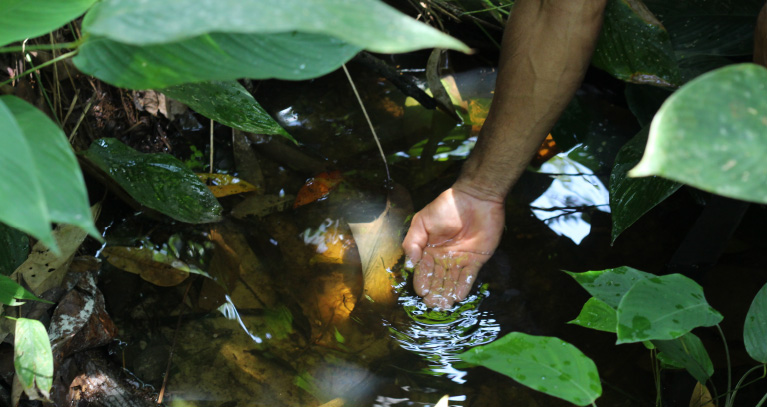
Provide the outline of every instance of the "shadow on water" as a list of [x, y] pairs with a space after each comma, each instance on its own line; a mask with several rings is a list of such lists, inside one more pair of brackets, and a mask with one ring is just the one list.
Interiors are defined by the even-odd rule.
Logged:
[[[352, 95], [341, 75], [333, 75], [313, 81], [297, 83], [262, 82], [257, 95], [298, 140], [345, 173], [343, 183], [317, 202], [260, 217], [230, 219], [207, 230], [182, 231], [186, 239], [211, 241], [215, 246], [197, 253], [212, 278], [195, 277], [172, 289], [157, 287], [120, 271], [108, 269], [103, 276], [105, 295], [125, 344], [118, 352], [125, 366], [145, 382], [160, 388], [171, 348], [174, 354], [166, 392], [166, 404], [182, 406], [432, 406], [447, 393], [450, 406], [563, 406], [568, 404], [528, 389], [499, 374], [460, 362], [456, 355], [472, 347], [488, 343], [511, 331], [560, 337], [571, 342], [596, 361], [606, 391], [598, 403], [613, 406], [653, 406], [655, 393], [648, 352], [641, 346], [616, 347], [611, 337], [568, 324], [588, 296], [560, 270], [580, 271], [629, 264], [651, 271], [659, 270], [682, 236], [668, 225], [688, 225], [692, 215], [675, 213], [675, 206], [639, 222], [614, 246], [609, 245], [610, 225], [606, 180], [612, 152], [598, 150], [608, 133], [631, 134], [634, 123], [625, 124], [627, 109], [610, 104], [591, 107], [607, 121], [615, 119], [612, 129], [594, 133], [591, 143], [578, 144], [524, 175], [507, 201], [507, 228], [500, 247], [481, 273], [469, 298], [448, 311], [428, 310], [414, 292], [400, 264], [388, 264], [385, 275], [400, 294], [393, 304], [374, 303], [367, 294], [358, 247], [349, 223], [373, 223], [387, 206], [380, 160]], [[465, 123], [457, 126], [445, 115], [420, 108], [382, 80], [360, 71], [355, 73], [392, 164], [394, 179], [407, 187], [417, 210], [452, 182], [481, 125], [491, 94], [494, 72], [485, 68], [447, 78], [460, 95]], [[261, 156], [267, 192], [295, 194], [302, 181], [317, 174], [293, 173]], [[113, 241], [135, 229], [130, 219], [117, 224], [107, 237]], [[657, 241], [634, 245], [646, 232], [668, 229]], [[144, 239], [144, 245], [164, 238], [161, 226]], [[237, 197], [223, 203], [235, 206]], [[431, 150], [431, 159], [420, 156]]]

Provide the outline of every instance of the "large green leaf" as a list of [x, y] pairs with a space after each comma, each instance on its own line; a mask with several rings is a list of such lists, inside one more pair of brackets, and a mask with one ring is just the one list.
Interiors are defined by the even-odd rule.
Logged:
[[679, 183], [658, 177], [632, 178], [627, 176], [629, 170], [635, 166], [640, 160], [646, 144], [649, 127], [646, 127], [622, 147], [617, 156], [610, 178], [610, 206], [612, 214], [612, 241], [614, 242], [621, 233], [646, 213], [675, 192], [681, 187]]
[[0, 224], [0, 275], [9, 275], [15, 271], [18, 266], [22, 264], [29, 254], [29, 240], [26, 234], [16, 229]]
[[248, 91], [236, 81], [228, 81], [224, 82], [214, 81], [178, 85], [162, 89], [163, 93], [172, 98], [183, 102], [200, 114], [231, 127], [248, 132], [262, 134], [277, 134], [285, 137], [295, 142], [293, 138], [262, 108]]
[[651, 12], [638, 0], [611, 0], [607, 3], [602, 31], [592, 59], [594, 66], [604, 70], [617, 78], [628, 82], [666, 86], [675, 86], [679, 81], [679, 74], [674, 50], [667, 31]]
[[688, 83], [667, 100], [656, 115], [651, 126], [648, 143], [643, 157], [637, 166], [629, 172], [629, 176], [658, 175], [718, 194], [739, 199], [767, 203], [767, 167], [763, 164], [767, 153], [767, 75], [767, 69], [753, 64], [741, 64], [726, 67], [704, 75]]
[[53, 361], [51, 348], [48, 335], [44, 326], [40, 321], [30, 319], [18, 318], [15, 323], [14, 364], [15, 370], [23, 389], [31, 399], [47, 399], [53, 382]]
[[149, 2], [141, 0], [104, 0], [90, 11], [83, 25], [83, 31], [124, 43], [138, 45], [169, 43], [211, 33], [266, 34], [302, 32], [337, 38], [345, 42], [374, 52], [387, 53], [406, 52], [426, 48], [447, 48], [468, 52], [469, 48], [457, 40], [407, 16], [378, 0], [222, 0], [215, 2], [204, 0], [161, 0]]
[[580, 313], [576, 318], [568, 323], [579, 325], [584, 327], [607, 332], [615, 333], [617, 328], [617, 317], [616, 310], [606, 303], [592, 296], [584, 305]]
[[644, 279], [655, 277], [655, 275], [648, 273], [626, 266], [616, 268], [578, 273], [566, 272], [571, 276], [585, 289], [594, 297], [602, 301], [616, 310], [625, 293], [637, 282]]
[[475, 347], [457, 356], [462, 360], [488, 368], [508, 376], [524, 385], [552, 396], [558, 397], [583, 407], [592, 403], [601, 395], [602, 390], [597, 370], [594, 362], [571, 344], [554, 337], [534, 336], [518, 332], [513, 332], [487, 345]]
[[707, 352], [700, 339], [692, 333], [688, 333], [674, 340], [656, 340], [652, 342], [661, 353], [657, 357], [664, 358], [685, 369], [700, 383], [705, 383], [714, 373], [713, 365]]
[[116, 86], [137, 89], [161, 88], [191, 82], [232, 80], [245, 77], [260, 79], [274, 78], [296, 80], [313, 78], [331, 72], [353, 57], [361, 48], [327, 36], [316, 34], [292, 33], [260, 34], [236, 34], [212, 33], [173, 43], [144, 46], [130, 45], [99, 37], [91, 37], [81, 46], [78, 54], [73, 60], [78, 69], [99, 78]]
[[207, 186], [179, 160], [168, 154], [141, 154], [115, 139], [106, 138], [95, 141], [85, 153], [85, 157], [114, 179], [119, 185], [139, 203], [177, 220], [190, 223], [205, 223], [219, 220], [222, 208]]
[[21, 301], [16, 300], [33, 300], [37, 301], [48, 302], [39, 298], [27, 290], [7, 276], [0, 276], [0, 303], [11, 306], [17, 306], [25, 303]]
[[85, 186], [79, 166], [63, 132], [44, 114], [33, 106], [15, 96], [0, 96], [0, 127], [4, 135], [0, 139], [0, 173], [6, 174], [0, 181], [0, 221], [34, 236], [56, 252], [58, 248], [51, 232], [50, 222], [71, 224], [80, 227], [96, 238], [101, 238], [92, 221]]
[[714, 325], [722, 321], [722, 315], [711, 307], [704, 298], [703, 289], [692, 280], [679, 274], [672, 274], [637, 281], [624, 296], [617, 309], [618, 323], [617, 327], [618, 343], [627, 343], [651, 340], [668, 340], [677, 338], [697, 327]]
[[755, 297], [746, 316], [744, 327], [744, 339], [746, 350], [753, 359], [763, 363], [767, 363], [767, 283], [760, 290]]
[[16, 41], [36, 37], [54, 30], [85, 12], [96, 0], [2, 0], [0, 4], [0, 46]]

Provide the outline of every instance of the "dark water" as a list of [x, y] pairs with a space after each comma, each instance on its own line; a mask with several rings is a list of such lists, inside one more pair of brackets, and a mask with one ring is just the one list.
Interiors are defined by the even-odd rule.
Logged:
[[[603, 381], [604, 394], [596, 404], [614, 406], [651, 406], [657, 400], [650, 353], [641, 345], [614, 345], [615, 337], [566, 323], [576, 317], [588, 295], [561, 270], [581, 271], [628, 265], [652, 272], [660, 272], [698, 213], [688, 196], [675, 197], [662, 208], [648, 215], [611, 246], [607, 182], [613, 152], [598, 149], [611, 137], [627, 137], [635, 126], [626, 108], [605, 102], [597, 86], [585, 87], [603, 118], [596, 121], [595, 141], [572, 154], [563, 153], [521, 179], [507, 201], [507, 227], [498, 251], [482, 271], [470, 298], [448, 311], [427, 310], [405, 278], [393, 279], [400, 297], [392, 304], [371, 303], [364, 295], [359, 256], [347, 223], [372, 221], [382, 211], [386, 199], [380, 158], [344, 77], [332, 75], [314, 81], [297, 83], [265, 82], [255, 95], [316, 158], [323, 158], [344, 173], [348, 182], [322, 200], [296, 209], [285, 209], [261, 218], [231, 219], [210, 229], [136, 226], [142, 218], [119, 221], [107, 235], [111, 242], [126, 242], [140, 230], [146, 244], [160, 244], [176, 232], [183, 248], [204, 247], [188, 255], [207, 267], [217, 282], [198, 276], [176, 287], [159, 288], [118, 270], [107, 269], [102, 278], [110, 310], [120, 328], [123, 345], [116, 353], [139, 378], [159, 389], [171, 347], [174, 353], [165, 402], [177, 406], [319, 406], [431, 406], [447, 394], [450, 406], [554, 406], [570, 404], [527, 389], [504, 376], [459, 362], [455, 355], [514, 331], [559, 337], [574, 344], [595, 361]], [[416, 209], [422, 207], [453, 181], [478, 129], [477, 123], [454, 124], [447, 116], [417, 107], [383, 79], [353, 69], [389, 158], [394, 180], [407, 188]], [[746, 249], [734, 249], [721, 267], [739, 275], [739, 279], [722, 278], [723, 270], [712, 271], [705, 289], [714, 307], [735, 318], [722, 324], [731, 342], [736, 367], [745, 365], [737, 330], [748, 303], [728, 299], [733, 289], [752, 299], [760, 277], [752, 260], [753, 239]], [[460, 74], [454, 79], [467, 106], [481, 112], [491, 95], [493, 75], [491, 68]], [[261, 157], [268, 193], [295, 194], [308, 175]], [[678, 389], [689, 395], [694, 384], [682, 379], [663, 395], [673, 399]], [[720, 349], [720, 339], [706, 331], [701, 335], [708, 349]], [[227, 208], [237, 204], [239, 197], [222, 200]], [[424, 150], [433, 152], [433, 159], [418, 159]], [[718, 369], [724, 365], [718, 354], [711, 351]]]

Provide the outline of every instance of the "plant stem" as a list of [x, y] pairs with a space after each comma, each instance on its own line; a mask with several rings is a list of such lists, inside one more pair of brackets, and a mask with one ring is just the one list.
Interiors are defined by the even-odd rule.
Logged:
[[77, 54], [77, 50], [75, 50], [61, 55], [37, 66], [29, 69], [22, 73], [16, 76], [12, 77], [5, 81], [0, 83], [0, 87], [1, 87], [13, 81], [30, 73], [61, 61], [62, 60], [69, 58]]
[[728, 382], [727, 386], [726, 406], [732, 406], [732, 371], [729, 350], [725, 336], [719, 324], [716, 325], [716, 326], [722, 338], [724, 346], [726, 358], [727, 366]]
[[[757, 370], [765, 368], [764, 367], [764, 365], [759, 365], [750, 369], [740, 378], [732, 392], [731, 403], [735, 403], [734, 402], [735, 397], [743, 382], [751, 373]], [[727, 404], [727, 407], [732, 407], [732, 404]]]
[[31, 51], [48, 50], [69, 49], [73, 49], [78, 47], [81, 41], [75, 41], [73, 42], [54, 44], [44, 44], [21, 46], [0, 47], [0, 53], [26, 52]]
[[755, 407], [761, 407], [767, 400], [767, 392], [764, 396], [758, 403]]

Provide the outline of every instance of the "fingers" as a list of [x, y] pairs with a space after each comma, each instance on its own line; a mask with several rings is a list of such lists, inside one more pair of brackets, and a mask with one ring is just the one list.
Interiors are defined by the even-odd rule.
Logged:
[[411, 225], [405, 238], [402, 244], [406, 257], [414, 263], [421, 261], [422, 254], [428, 243], [428, 233], [423, 222], [421, 214], [417, 213], [413, 218]]
[[434, 279], [434, 259], [431, 255], [427, 254], [420, 258], [420, 262], [416, 264], [413, 282], [416, 293], [420, 296], [426, 296], [431, 291], [431, 287]]
[[462, 269], [459, 276], [456, 281], [456, 289], [455, 293], [457, 301], [463, 301], [468, 295], [472, 288], [475, 281], [481, 265], [472, 264], [464, 267]]
[[429, 307], [444, 309], [452, 307], [454, 303], [465, 300], [472, 288], [483, 262], [474, 256], [457, 256], [450, 254], [442, 256], [430, 254], [428, 250], [424, 254], [421, 261], [416, 267], [414, 278], [414, 286], [417, 294], [424, 297], [424, 303]]

